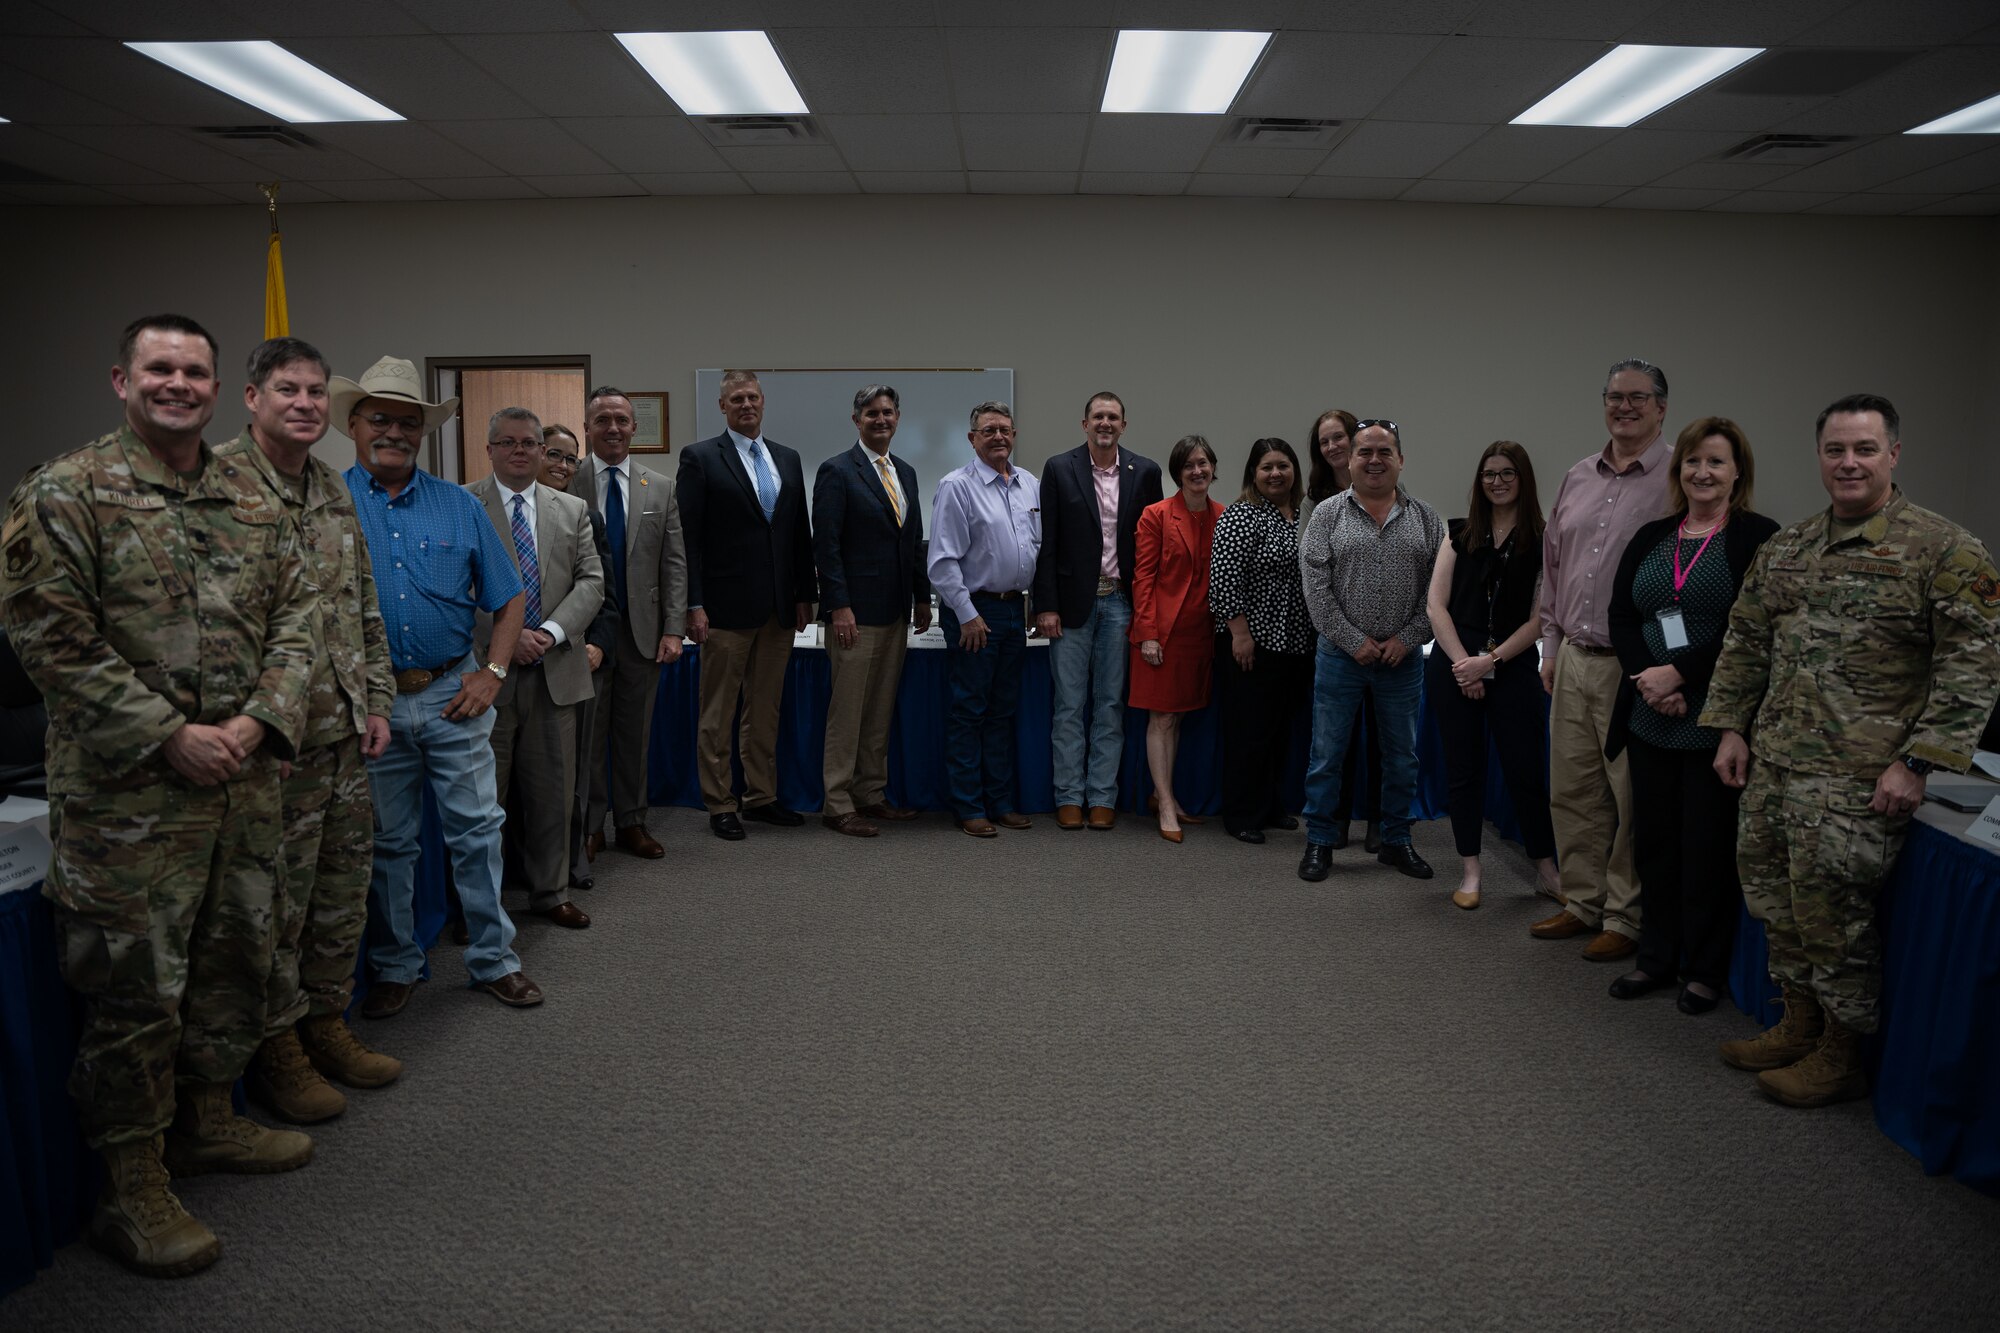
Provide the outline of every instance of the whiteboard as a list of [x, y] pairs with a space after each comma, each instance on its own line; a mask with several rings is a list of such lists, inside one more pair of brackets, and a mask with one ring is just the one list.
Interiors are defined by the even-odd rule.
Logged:
[[[947, 473], [973, 460], [968, 438], [970, 410], [980, 402], [998, 399], [1020, 409], [1013, 396], [1014, 372], [1010, 369], [756, 369], [765, 395], [764, 436], [800, 453], [809, 497], [820, 463], [853, 447], [858, 436], [852, 420], [854, 394], [872, 383], [893, 386], [900, 398], [900, 424], [890, 451], [916, 468], [926, 537], [931, 530], [931, 504], [938, 482]], [[704, 441], [723, 432], [725, 425], [719, 404], [721, 368], [696, 370], [695, 439]]]

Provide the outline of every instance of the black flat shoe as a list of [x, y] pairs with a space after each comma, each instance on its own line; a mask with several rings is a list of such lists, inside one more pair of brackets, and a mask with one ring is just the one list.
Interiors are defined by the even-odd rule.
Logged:
[[1300, 821], [1295, 817], [1288, 814], [1280, 813], [1266, 820], [1265, 827], [1284, 831], [1294, 831], [1300, 827]]
[[1611, 982], [1607, 992], [1612, 998], [1625, 1000], [1637, 998], [1672, 984], [1672, 977], [1654, 977], [1647, 973], [1620, 975]]
[[1317, 882], [1325, 880], [1330, 872], [1332, 848], [1326, 844], [1315, 843], [1309, 841], [1298, 868], [1298, 877], [1309, 882]]
[[1434, 871], [1409, 843], [1381, 847], [1377, 854], [1377, 861], [1393, 866], [1401, 873], [1416, 879], [1427, 880], [1433, 877]]
[[1364, 840], [1364, 849], [1367, 853], [1374, 854], [1379, 853], [1383, 847], [1378, 823], [1370, 820], [1366, 825]]
[[740, 813], [742, 819], [760, 822], [780, 827], [797, 827], [803, 824], [803, 816], [774, 802], [742, 809]]
[[1349, 844], [1348, 822], [1342, 821], [1335, 826], [1334, 837], [1328, 846], [1330, 850], [1341, 850], [1346, 848]]
[[1697, 1016], [1710, 1012], [1718, 1005], [1720, 995], [1704, 997], [1683, 985], [1677, 1000], [1677, 1008], [1686, 1015]]
[[1238, 841], [1254, 845], [1260, 845], [1266, 842], [1264, 834], [1255, 828], [1230, 830], [1230, 835]]

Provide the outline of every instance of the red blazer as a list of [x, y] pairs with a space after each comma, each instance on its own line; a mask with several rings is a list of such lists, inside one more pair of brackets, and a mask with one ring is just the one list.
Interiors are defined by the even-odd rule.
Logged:
[[[1177, 492], [1141, 511], [1136, 528], [1136, 570], [1130, 587], [1134, 614], [1127, 637], [1134, 646], [1153, 639], [1164, 647], [1188, 602], [1206, 604], [1210, 573], [1208, 559], [1199, 551], [1197, 523]], [[1213, 499], [1210, 513], [1216, 512]]]

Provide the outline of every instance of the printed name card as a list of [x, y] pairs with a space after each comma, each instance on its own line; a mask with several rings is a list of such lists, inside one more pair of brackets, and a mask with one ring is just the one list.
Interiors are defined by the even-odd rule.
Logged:
[[1988, 846], [2000, 853], [2000, 796], [1996, 796], [1976, 818], [1966, 834], [1968, 839]]

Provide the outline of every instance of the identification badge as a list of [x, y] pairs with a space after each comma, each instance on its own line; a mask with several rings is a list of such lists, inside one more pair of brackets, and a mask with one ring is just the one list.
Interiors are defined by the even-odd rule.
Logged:
[[1662, 633], [1666, 649], [1672, 651], [1686, 648], [1689, 642], [1682, 613], [1678, 607], [1664, 609], [1657, 613], [1657, 620]]

